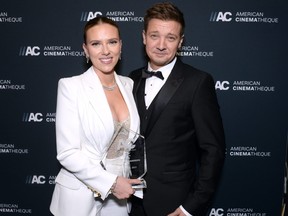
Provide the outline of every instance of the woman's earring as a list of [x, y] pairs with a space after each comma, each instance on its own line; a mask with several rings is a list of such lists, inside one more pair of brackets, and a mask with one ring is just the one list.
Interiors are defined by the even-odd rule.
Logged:
[[86, 56], [86, 61], [88, 65], [89, 62], [89, 56]]
[[121, 60], [121, 56], [122, 52], [120, 52], [119, 59], [120, 60]]

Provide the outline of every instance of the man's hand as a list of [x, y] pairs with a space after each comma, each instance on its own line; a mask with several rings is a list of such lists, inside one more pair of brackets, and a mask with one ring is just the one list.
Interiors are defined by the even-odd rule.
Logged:
[[180, 210], [182, 209], [178, 208], [173, 212], [168, 215], [169, 216], [187, 216]]

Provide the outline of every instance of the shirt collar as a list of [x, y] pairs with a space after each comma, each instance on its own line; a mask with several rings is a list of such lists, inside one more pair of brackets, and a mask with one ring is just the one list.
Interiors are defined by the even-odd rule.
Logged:
[[[170, 63], [164, 66], [157, 69], [157, 71], [161, 71], [164, 78], [164, 80], [166, 80], [170, 74], [176, 62], [177, 58], [176, 56]], [[151, 68], [150, 63], [151, 62], [148, 62], [148, 67], [147, 67], [149, 71], [155, 71]]]

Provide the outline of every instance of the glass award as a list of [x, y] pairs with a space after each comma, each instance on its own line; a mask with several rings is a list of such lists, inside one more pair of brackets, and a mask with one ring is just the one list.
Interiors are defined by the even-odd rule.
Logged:
[[132, 188], [136, 189], [145, 188], [147, 187], [146, 182], [143, 178], [147, 171], [146, 152], [145, 140], [144, 136], [143, 136], [138, 133], [134, 132], [130, 130], [130, 132], [134, 133], [132, 141], [132, 148], [130, 151], [130, 165], [131, 173], [130, 178], [133, 179], [139, 179], [141, 180], [141, 184], [136, 184], [132, 185]]

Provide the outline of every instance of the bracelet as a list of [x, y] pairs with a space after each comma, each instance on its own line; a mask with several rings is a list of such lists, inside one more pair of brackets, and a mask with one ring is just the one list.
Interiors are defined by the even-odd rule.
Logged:
[[92, 191], [95, 198], [98, 197], [100, 198], [101, 196], [100, 192], [99, 192], [96, 190], [89, 186], [87, 186], [89, 190], [90, 189]]
[[110, 189], [110, 193], [113, 193], [116, 186], [117, 181], [118, 177], [118, 175], [115, 180]]

